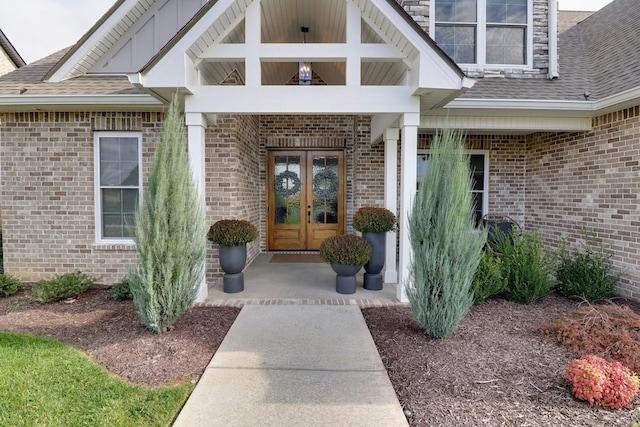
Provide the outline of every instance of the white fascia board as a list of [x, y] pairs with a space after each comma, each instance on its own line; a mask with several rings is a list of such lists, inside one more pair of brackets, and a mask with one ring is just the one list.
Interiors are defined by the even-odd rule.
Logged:
[[58, 69], [49, 79], [48, 82], [59, 82], [65, 80], [68, 74], [72, 72], [75, 67], [110, 30], [114, 26], [127, 15], [128, 11], [139, 1], [136, 0], [128, 0], [123, 3], [100, 27], [98, 31], [94, 32]]
[[636, 105], [640, 104], [640, 87], [638, 87], [595, 101], [594, 102], [594, 108], [597, 114], [619, 110], [631, 105]]
[[420, 113], [420, 97], [412, 96], [411, 88], [400, 86], [263, 86], [256, 87], [238, 86], [198, 86], [190, 89], [193, 95], [185, 97], [185, 112], [194, 112], [245, 114], [368, 114], [391, 113]]
[[587, 131], [591, 130], [592, 119], [590, 117], [528, 116], [511, 116], [507, 117], [493, 116], [422, 116], [421, 121], [420, 128], [425, 129], [442, 129], [447, 128], [486, 132], [491, 131], [502, 132], [506, 131], [519, 132], [528, 132], [545, 131], [550, 132]]
[[117, 106], [121, 105], [125, 106], [151, 106], [149, 107], [163, 106], [162, 103], [151, 95], [140, 94], [138, 95], [54, 95], [49, 96], [45, 95], [38, 95], [0, 96], [0, 110], [4, 107], [16, 107], [31, 106], [35, 109], [38, 106], [98, 106]]
[[[310, 44], [275, 43], [259, 44], [259, 49], [257, 54], [260, 58], [269, 62], [291, 62], [295, 59], [310, 61], [344, 61], [350, 54], [350, 46], [345, 43]], [[208, 47], [201, 57], [208, 61], [223, 61], [235, 59], [244, 59], [251, 53], [245, 44], [216, 44]], [[405, 56], [397, 48], [384, 44], [358, 44], [358, 54], [362, 59], [391, 60], [406, 60]]]
[[589, 114], [594, 110], [594, 103], [590, 101], [575, 101], [553, 100], [531, 100], [521, 99], [517, 100], [511, 99], [474, 99], [458, 98], [447, 104], [444, 108], [447, 110], [466, 109], [481, 110], [539, 110], [562, 111], [570, 111]]

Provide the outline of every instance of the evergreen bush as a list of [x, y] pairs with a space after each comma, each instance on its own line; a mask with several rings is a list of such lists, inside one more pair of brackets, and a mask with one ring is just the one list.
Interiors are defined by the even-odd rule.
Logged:
[[9, 296], [14, 294], [23, 288], [23, 283], [18, 279], [10, 275], [6, 274], [0, 274], [0, 296]]
[[551, 276], [553, 269], [553, 259], [545, 249], [537, 232], [527, 233], [517, 233], [513, 231], [507, 234], [501, 233], [498, 238], [497, 251], [502, 254], [502, 272], [507, 284], [502, 294], [506, 299], [520, 303], [529, 303], [535, 300], [543, 298], [549, 295], [553, 289], [553, 283]]
[[32, 285], [30, 294], [30, 298], [41, 303], [44, 303], [75, 297], [94, 286], [98, 278], [87, 275], [79, 271], [57, 275], [50, 279], [44, 279], [37, 282]]
[[502, 258], [488, 247], [482, 256], [474, 276], [472, 287], [474, 304], [481, 303], [491, 296], [500, 294], [505, 288], [506, 282], [502, 274]]
[[134, 298], [131, 292], [131, 287], [129, 279], [126, 278], [121, 281], [114, 284], [111, 288], [110, 292], [113, 299], [118, 300], [130, 300]]
[[465, 138], [461, 133], [448, 130], [434, 136], [427, 168], [409, 216], [409, 236], [413, 251], [409, 281], [406, 285], [407, 294], [414, 316], [427, 334], [439, 338], [444, 338], [453, 334], [473, 303], [473, 296], [470, 288], [486, 242], [486, 232], [475, 229], [471, 191], [473, 187], [469, 166], [469, 156], [464, 147]]
[[565, 296], [577, 298], [589, 301], [595, 301], [612, 297], [621, 274], [612, 270], [611, 255], [605, 255], [600, 247], [596, 247], [593, 241], [587, 237], [586, 248], [582, 251], [577, 249], [571, 251], [567, 249], [566, 242], [561, 242], [558, 252], [558, 263], [556, 271], [556, 286], [558, 291]]
[[183, 118], [178, 109], [177, 93], [171, 103], [163, 125], [160, 142], [155, 151], [144, 193], [144, 202], [137, 208], [133, 233], [138, 256], [137, 267], [129, 276], [133, 299], [143, 323], [154, 332], [161, 333], [169, 330], [182, 313], [192, 306], [203, 278], [206, 252], [206, 228], [203, 203], [192, 178], [186, 151], [187, 146]]

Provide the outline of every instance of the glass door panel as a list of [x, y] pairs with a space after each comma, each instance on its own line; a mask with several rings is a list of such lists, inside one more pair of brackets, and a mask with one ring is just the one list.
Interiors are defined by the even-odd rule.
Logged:
[[274, 211], [275, 216], [274, 220], [275, 224], [301, 224], [301, 173], [300, 164], [301, 160], [300, 156], [275, 156], [273, 170]]
[[312, 205], [313, 205], [312, 218], [314, 224], [338, 224], [339, 177], [338, 156], [313, 156], [312, 164], [313, 182]]

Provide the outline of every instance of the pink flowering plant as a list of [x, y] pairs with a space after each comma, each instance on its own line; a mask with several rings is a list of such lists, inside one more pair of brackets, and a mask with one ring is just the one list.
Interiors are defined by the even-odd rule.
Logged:
[[586, 355], [578, 359], [571, 360], [563, 376], [573, 384], [572, 392], [574, 396], [579, 399], [588, 401], [592, 405], [613, 408], [623, 408], [630, 404], [638, 393], [640, 382], [638, 376], [629, 369], [617, 361], [610, 362], [598, 356], [592, 355]]

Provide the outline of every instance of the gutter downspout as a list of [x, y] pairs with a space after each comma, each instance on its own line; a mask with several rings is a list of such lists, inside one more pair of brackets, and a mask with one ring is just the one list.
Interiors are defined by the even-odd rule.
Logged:
[[558, 5], [557, 0], [548, 0], [548, 30], [549, 58], [548, 79], [556, 79], [559, 77], [558, 66]]

